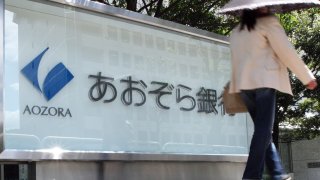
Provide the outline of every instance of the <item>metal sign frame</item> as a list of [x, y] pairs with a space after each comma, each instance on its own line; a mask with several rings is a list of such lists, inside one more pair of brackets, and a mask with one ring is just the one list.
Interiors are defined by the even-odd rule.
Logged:
[[[0, 100], [0, 147], [0, 160], [29, 161], [52, 160], [67, 160], [90, 161], [102, 161], [106, 160], [123, 161], [191, 161], [214, 162], [245, 162], [247, 158], [247, 155], [240, 154], [204, 155], [178, 154], [167, 154], [125, 153], [91, 152], [82, 151], [54, 152], [31, 151], [13, 150], [8, 150], [4, 149], [4, 130], [3, 125], [4, 121], [3, 102], [3, 96]], [[100, 13], [104, 15], [115, 17], [132, 21], [180, 33], [194, 37], [221, 43], [228, 45], [228, 38], [224, 36], [219, 35], [206, 31], [190, 27], [164, 20], [137, 13], [87, 0], [29, 0], [54, 6], [67, 6], [71, 8], [75, 8], [86, 13]], [[0, 33], [0, 62], [3, 66], [4, 58], [4, 18], [5, 0], [0, 0], [0, 26], [1, 24]], [[4, 67], [0, 71], [0, 80], [3, 85], [4, 79]]]

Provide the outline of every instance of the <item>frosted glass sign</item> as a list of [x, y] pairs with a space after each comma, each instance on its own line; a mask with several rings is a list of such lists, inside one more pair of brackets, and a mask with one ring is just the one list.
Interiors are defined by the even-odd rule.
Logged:
[[189, 35], [105, 15], [89, 13], [68, 7], [54, 6], [26, 0], [9, 0], [5, 6], [5, 53], [4, 106], [5, 114], [4, 127], [5, 149], [28, 150], [45, 150], [55, 148], [72, 151], [125, 152], [160, 153], [223, 154], [247, 154], [247, 138], [246, 115], [229, 116], [224, 114], [223, 105], [219, 97], [224, 85], [228, 81], [230, 72], [230, 52], [227, 44], [199, 38]]

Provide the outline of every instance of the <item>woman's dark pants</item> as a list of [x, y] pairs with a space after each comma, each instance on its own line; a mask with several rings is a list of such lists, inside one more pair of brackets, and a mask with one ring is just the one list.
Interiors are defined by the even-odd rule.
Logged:
[[281, 180], [281, 177], [284, 173], [278, 153], [274, 144], [272, 141], [272, 132], [274, 121], [275, 116], [276, 98], [276, 93], [274, 89], [268, 88], [258, 88], [260, 89], [249, 90], [245, 90], [241, 91], [241, 95], [247, 107], [254, 124], [254, 131], [253, 136], [251, 142], [249, 155], [246, 167], [244, 172], [243, 179], [250, 180], [261, 180], [263, 173], [265, 163], [269, 171], [273, 180]]

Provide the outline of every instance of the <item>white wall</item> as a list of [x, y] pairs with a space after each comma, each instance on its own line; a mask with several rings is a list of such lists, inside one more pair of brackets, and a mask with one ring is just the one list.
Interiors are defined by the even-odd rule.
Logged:
[[43, 180], [54, 180], [52, 179], [61, 180], [65, 179], [68, 180], [133, 180], [234, 180], [241, 179], [243, 171], [245, 167], [245, 163], [225, 162], [170, 162], [152, 161], [148, 162], [144, 161], [121, 162], [117, 161], [93, 162], [78, 162], [56, 161], [46, 161], [41, 162], [37, 162], [36, 169], [36, 179]]
[[[316, 168], [314, 167], [310, 167], [310, 163], [319, 163], [318, 166], [320, 163], [320, 139], [315, 139], [317, 140], [306, 140], [294, 142], [292, 144], [292, 151], [293, 169], [295, 180], [319, 180], [320, 178], [320, 167]], [[309, 163], [309, 168], [308, 166]]]

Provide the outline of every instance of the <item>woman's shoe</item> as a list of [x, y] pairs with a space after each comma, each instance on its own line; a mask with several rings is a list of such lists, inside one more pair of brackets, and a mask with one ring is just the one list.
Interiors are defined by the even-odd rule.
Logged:
[[282, 180], [292, 180], [291, 176], [287, 174], [283, 175], [281, 175]]

